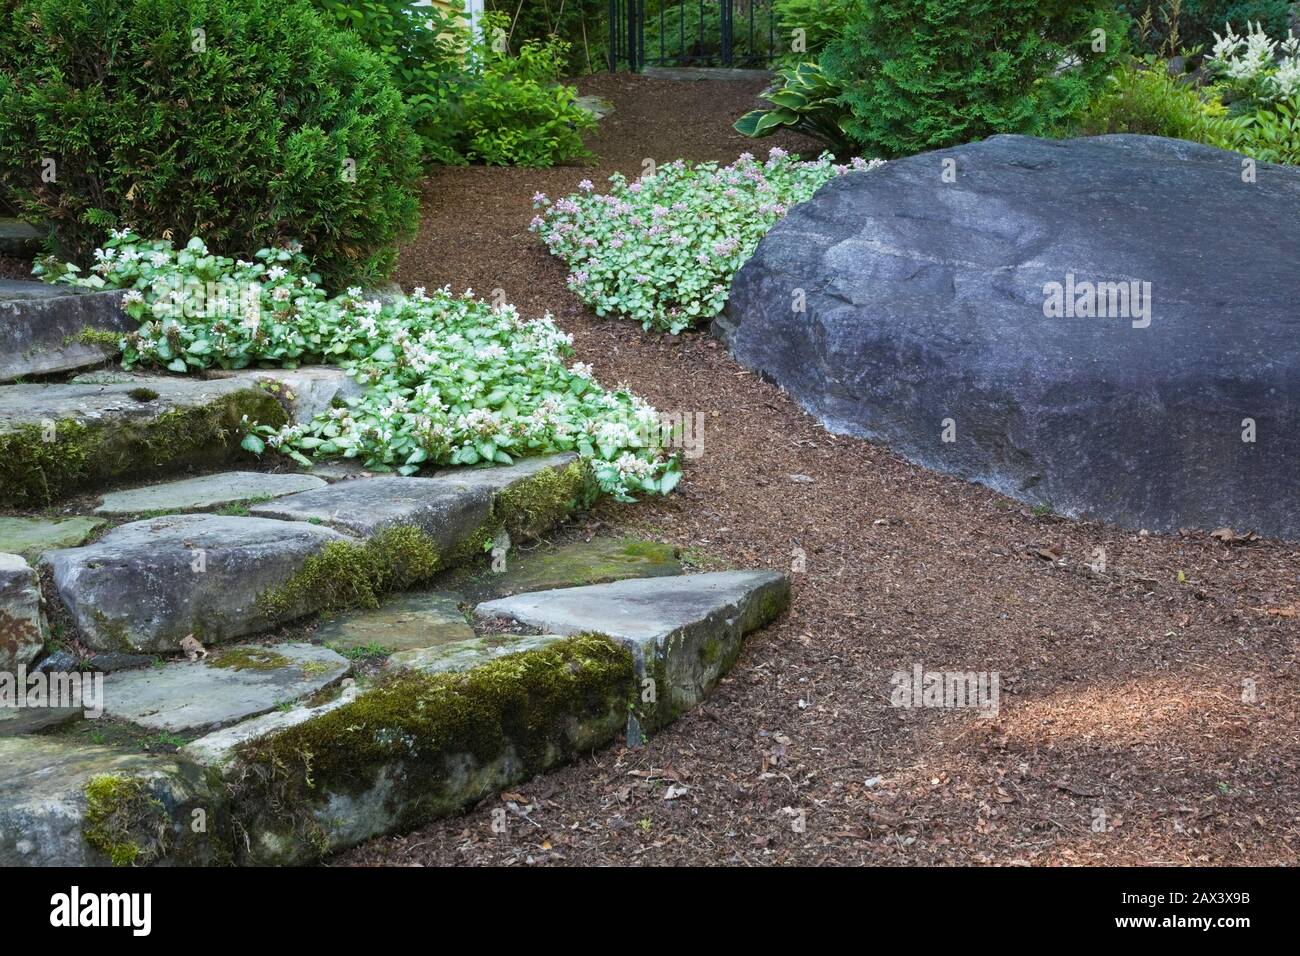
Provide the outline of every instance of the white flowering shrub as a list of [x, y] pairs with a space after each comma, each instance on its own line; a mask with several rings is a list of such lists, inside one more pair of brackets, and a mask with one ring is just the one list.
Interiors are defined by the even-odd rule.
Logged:
[[1289, 31], [1286, 39], [1281, 41], [1272, 40], [1258, 24], [1248, 24], [1246, 36], [1237, 35], [1230, 24], [1225, 26], [1225, 35], [1215, 34], [1216, 41], [1210, 55], [1205, 62], [1206, 69], [1218, 82], [1229, 90], [1233, 99], [1255, 106], [1264, 106], [1300, 96], [1300, 39]]
[[611, 191], [599, 195], [590, 181], [580, 183], [580, 193], [554, 201], [539, 193], [533, 199], [538, 212], [531, 225], [550, 250], [570, 266], [569, 287], [599, 315], [618, 315], [640, 321], [645, 329], [656, 328], [675, 333], [718, 315], [725, 303], [733, 275], [751, 254], [764, 234], [796, 204], [806, 200], [830, 178], [854, 170], [866, 171], [882, 164], [878, 159], [836, 166], [828, 155], [807, 163], [775, 147], [762, 164], [746, 153], [730, 166], [693, 165], [680, 160], [659, 167], [655, 174], [630, 183], [620, 173], [610, 177]]
[[268, 445], [309, 466], [313, 457], [356, 457], [372, 470], [412, 474], [426, 466], [513, 462], [516, 457], [573, 450], [589, 460], [601, 490], [625, 501], [640, 493], [669, 493], [681, 477], [679, 458], [667, 454], [657, 411], [623, 388], [606, 390], [593, 379], [589, 365], [567, 364], [572, 340], [549, 317], [525, 322], [512, 306], [496, 308], [471, 296], [418, 290], [389, 302], [365, 297], [358, 288], [327, 298], [298, 248], [262, 249], [248, 262], [210, 255], [199, 238], [177, 251], [167, 242], [145, 242], [129, 231], [113, 232], [88, 276], [71, 265], [47, 262], [36, 270], [48, 280], [83, 286], [127, 289], [125, 308], [141, 325], [122, 340], [124, 366], [159, 365], [174, 370], [329, 363], [340, 365], [366, 390], [302, 426], [250, 426], [243, 445], [260, 454]]

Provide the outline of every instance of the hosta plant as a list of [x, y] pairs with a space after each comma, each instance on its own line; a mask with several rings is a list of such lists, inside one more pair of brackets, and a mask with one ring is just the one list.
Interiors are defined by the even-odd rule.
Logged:
[[734, 124], [736, 131], [753, 138], [761, 138], [782, 130], [791, 130], [805, 134], [826, 144], [837, 157], [847, 158], [855, 151], [845, 131], [852, 116], [847, 109], [835, 102], [842, 90], [826, 79], [817, 63], [806, 62], [777, 71], [777, 84], [759, 95], [773, 104], [772, 108], [749, 111]]
[[212, 255], [198, 238], [176, 251], [169, 242], [147, 242], [123, 229], [104, 244], [89, 275], [68, 264], [46, 263], [37, 268], [49, 282], [127, 289], [125, 308], [141, 327], [122, 339], [124, 366], [157, 365], [176, 371], [325, 362], [339, 365], [366, 388], [360, 396], [338, 404], [309, 423], [281, 428], [250, 426], [244, 447], [260, 454], [268, 445], [309, 466], [313, 457], [359, 458], [370, 470], [412, 474], [426, 466], [508, 463], [520, 456], [574, 450], [588, 460], [602, 490], [624, 501], [642, 493], [668, 493], [681, 478], [678, 458], [666, 454], [657, 412], [625, 389], [608, 390], [597, 384], [588, 365], [568, 363], [572, 340], [547, 317], [526, 322], [511, 306], [497, 307], [443, 290], [380, 302], [355, 289], [327, 298], [298, 248], [263, 249], [247, 262]]
[[592, 183], [584, 179], [577, 194], [554, 201], [539, 193], [533, 199], [539, 211], [530, 228], [540, 233], [550, 251], [570, 265], [569, 288], [600, 315], [617, 315], [640, 321], [645, 329], [655, 328], [675, 333], [718, 315], [725, 303], [732, 278], [763, 236], [793, 205], [806, 200], [830, 178], [854, 170], [869, 170], [880, 163], [856, 159], [850, 164], [835, 165], [828, 155], [806, 163], [778, 148], [762, 164], [746, 153], [726, 168], [711, 164], [695, 166], [680, 160], [659, 167], [655, 173], [630, 182], [620, 173], [610, 177], [610, 192], [599, 194]]

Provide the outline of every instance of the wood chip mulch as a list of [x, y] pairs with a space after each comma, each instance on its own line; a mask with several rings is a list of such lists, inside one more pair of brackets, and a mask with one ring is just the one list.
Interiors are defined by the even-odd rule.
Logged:
[[[679, 493], [632, 507], [602, 504], [587, 520], [601, 532], [650, 536], [739, 567], [787, 568], [806, 554], [789, 616], [749, 639], [739, 663], [705, 704], [636, 750], [611, 747], [411, 834], [374, 840], [335, 859], [334, 865], [559, 864], [1297, 864], [1300, 847], [1300, 721], [1297, 707], [1300, 546], [1265, 540], [1219, 540], [1207, 534], [1149, 535], [1043, 515], [989, 490], [908, 465], [877, 445], [829, 434], [778, 389], [741, 368], [707, 336], [645, 334], [635, 323], [596, 319], [565, 289], [566, 270], [527, 229], [533, 192], [567, 195], [581, 179], [639, 173], [644, 159], [719, 159], [778, 145], [809, 154], [811, 145], [795, 137], [754, 144], [729, 129], [761, 87], [751, 82], [682, 83], [603, 74], [578, 84], [616, 104], [592, 143], [598, 164], [545, 170], [471, 168], [438, 170], [425, 184], [423, 227], [401, 257], [402, 285], [472, 287], [483, 297], [500, 287], [526, 316], [552, 312], [604, 383], [625, 382], [664, 411], [703, 411], [707, 424], [703, 456], [690, 461]], [[891, 708], [890, 676], [917, 663], [931, 670], [997, 671], [1002, 709], [990, 720], [968, 710]], [[508, 827], [497, 834], [492, 810], [505, 806]], [[1106, 550], [1105, 572], [1091, 569], [1098, 547]]]

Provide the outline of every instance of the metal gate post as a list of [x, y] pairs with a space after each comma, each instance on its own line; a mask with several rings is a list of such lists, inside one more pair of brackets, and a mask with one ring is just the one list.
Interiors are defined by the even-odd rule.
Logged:
[[733, 60], [733, 27], [734, 19], [733, 0], [721, 0], [720, 18], [721, 22], [721, 54], [723, 67], [731, 67]]

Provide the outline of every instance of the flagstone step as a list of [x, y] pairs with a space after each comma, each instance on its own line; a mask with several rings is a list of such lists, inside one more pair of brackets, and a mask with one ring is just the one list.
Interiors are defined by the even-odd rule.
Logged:
[[40, 585], [37, 573], [21, 556], [0, 552], [0, 673], [15, 673], [20, 666], [29, 666], [43, 647], [47, 628], [42, 606]]
[[196, 766], [188, 761], [159, 758], [47, 736], [0, 737], [0, 866], [131, 866], [162, 862], [207, 865], [231, 861], [232, 840], [223, 792], [212, 790]]
[[324, 479], [305, 474], [232, 471], [112, 492], [103, 495], [95, 514], [116, 516], [157, 512], [186, 512], [205, 511], [236, 503], [260, 501], [326, 487]]
[[139, 325], [122, 308], [122, 293], [117, 291], [90, 291], [32, 281], [0, 281], [0, 383], [36, 376], [47, 375], [100, 365], [118, 352], [116, 340]]
[[[640, 678], [653, 680], [654, 705], [645, 709], [641, 723], [653, 729], [699, 703], [738, 657], [744, 634], [768, 623], [788, 606], [791, 581], [783, 574], [771, 571], [727, 571], [643, 579], [633, 579], [604, 584], [528, 593], [481, 603], [474, 612], [480, 618], [509, 620], [555, 634], [600, 633], [622, 644], [633, 653]], [[633, 724], [628, 731], [635, 737], [638, 728]]]
[[307, 643], [285, 643], [272, 645], [236, 645], [213, 650], [205, 659], [168, 663], [161, 667], [111, 673], [104, 678], [104, 714], [153, 729], [175, 732], [210, 728], [258, 716], [301, 699], [340, 681], [351, 667], [345, 658], [327, 648]]
[[74, 516], [65, 518], [15, 517], [0, 516], [0, 552], [17, 554], [34, 563], [46, 551], [63, 548], [80, 546], [96, 530], [105, 523], [103, 519], [83, 516]]
[[479, 539], [496, 517], [512, 531], [538, 532], [566, 516], [585, 495], [589, 480], [585, 467], [572, 453], [523, 459], [509, 466], [452, 469], [427, 477], [384, 476], [341, 481], [320, 489], [289, 496], [252, 507], [252, 515], [291, 521], [312, 521], [365, 539], [389, 527], [415, 527], [428, 534], [442, 556], [452, 555], [467, 544], [483, 548]]
[[459, 608], [464, 596], [454, 592], [436, 591], [432, 592], [409, 592], [392, 596], [384, 600], [378, 609], [348, 612], [319, 625], [314, 636], [328, 647], [341, 651], [377, 646], [389, 652], [428, 648], [435, 645], [472, 639], [475, 633]]
[[188, 635], [207, 645], [255, 633], [315, 610], [309, 603], [313, 595], [292, 596], [287, 602], [267, 603], [262, 596], [294, 579], [308, 559], [332, 543], [351, 540], [334, 530], [303, 522], [284, 522], [258, 518], [199, 514], [157, 517], [118, 526], [87, 547], [47, 551], [39, 564], [51, 572], [54, 592], [89, 647], [101, 651], [175, 652]]

